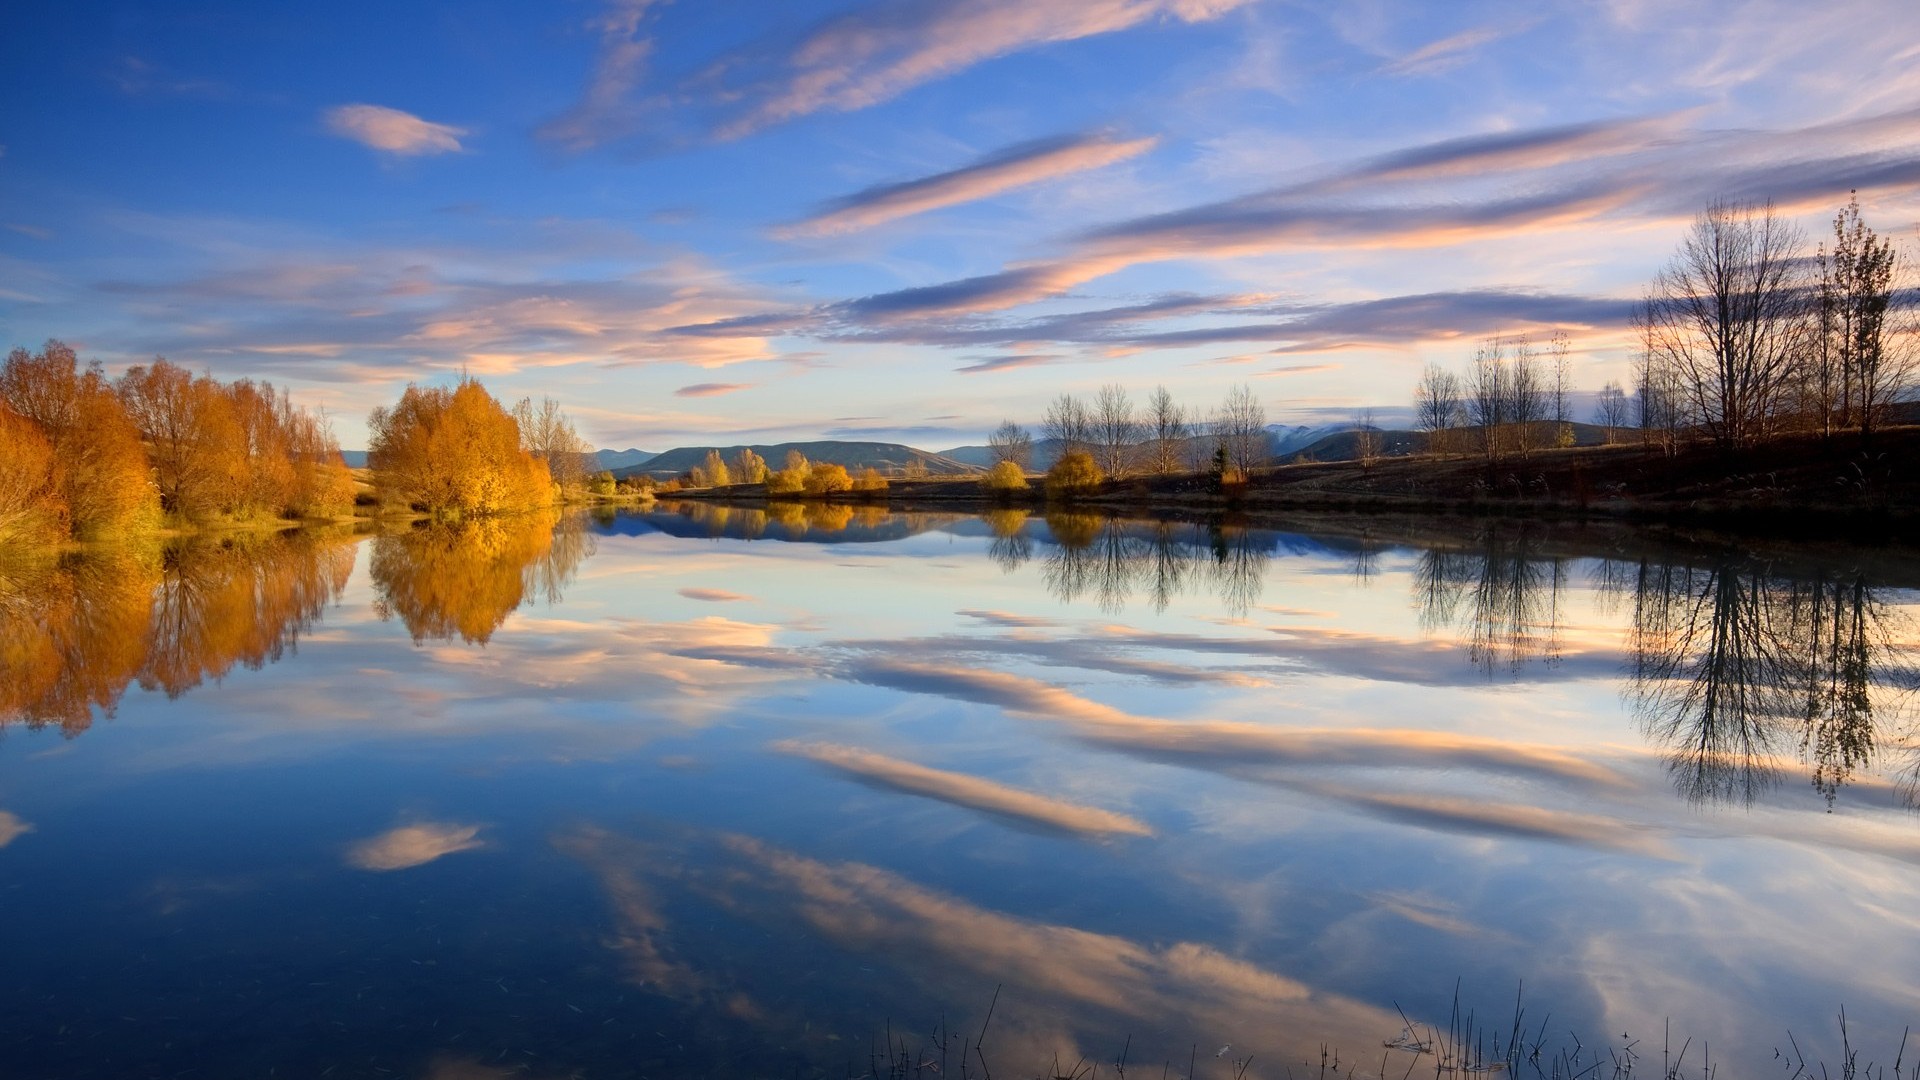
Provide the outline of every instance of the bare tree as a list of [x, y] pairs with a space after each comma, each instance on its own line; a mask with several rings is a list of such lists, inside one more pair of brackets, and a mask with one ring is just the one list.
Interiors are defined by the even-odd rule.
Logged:
[[1087, 451], [1091, 443], [1091, 418], [1086, 406], [1070, 394], [1062, 393], [1049, 407], [1042, 425], [1043, 438], [1056, 444], [1056, 455], [1063, 456], [1074, 451]]
[[1486, 340], [1477, 349], [1467, 378], [1466, 399], [1469, 422], [1477, 429], [1481, 450], [1490, 466], [1504, 457], [1506, 446], [1506, 425], [1511, 422], [1509, 385], [1511, 372], [1507, 359], [1505, 339], [1496, 336]]
[[1097, 461], [1106, 475], [1116, 478], [1123, 477], [1130, 471], [1140, 437], [1140, 426], [1133, 403], [1123, 386], [1112, 383], [1102, 386], [1095, 399], [1092, 422]]
[[1146, 424], [1151, 430], [1150, 467], [1156, 473], [1164, 475], [1178, 471], [1182, 462], [1182, 449], [1191, 436], [1191, 428], [1184, 408], [1177, 404], [1162, 384], [1156, 387], [1148, 402]]
[[1642, 348], [1636, 359], [1635, 374], [1635, 393], [1638, 423], [1644, 445], [1661, 447], [1669, 456], [1676, 452], [1684, 416], [1680, 379], [1674, 367], [1652, 346], [1653, 326], [1643, 307], [1635, 320], [1642, 335]]
[[1032, 436], [1024, 427], [1010, 420], [1005, 420], [988, 436], [988, 445], [995, 463], [1010, 462], [1024, 472], [1030, 468], [1033, 448]]
[[1462, 415], [1461, 384], [1459, 377], [1451, 371], [1436, 364], [1428, 364], [1416, 389], [1415, 414], [1417, 426], [1428, 435], [1428, 447], [1431, 452], [1444, 453], [1451, 450], [1451, 436]]
[[554, 398], [544, 396], [537, 405], [529, 398], [523, 398], [514, 406], [512, 413], [519, 427], [522, 449], [547, 463], [552, 478], [566, 493], [583, 489], [589, 471], [587, 466], [594, 448], [578, 435], [570, 419]]
[[1618, 429], [1628, 424], [1629, 406], [1625, 392], [1617, 382], [1608, 381], [1599, 392], [1594, 419], [1596, 424], [1604, 428], [1607, 445], [1613, 445], [1616, 441]]
[[1552, 444], [1559, 447], [1573, 446], [1574, 441], [1571, 398], [1573, 389], [1569, 338], [1564, 332], [1556, 331], [1549, 343], [1549, 373], [1548, 402], [1554, 427]]
[[1212, 427], [1216, 448], [1225, 451], [1224, 465], [1230, 470], [1245, 473], [1266, 463], [1268, 443], [1264, 408], [1250, 386], [1243, 384], [1231, 389], [1214, 417]]
[[1776, 431], [1812, 328], [1800, 232], [1775, 214], [1772, 206], [1715, 202], [1699, 215], [1677, 253], [1652, 284], [1645, 307], [1647, 343], [1659, 365], [1676, 377], [1690, 419], [1721, 447], [1746, 446]]
[[1549, 386], [1541, 370], [1539, 353], [1524, 335], [1515, 342], [1506, 385], [1509, 400], [1506, 409], [1512, 428], [1513, 442], [1524, 461], [1539, 442], [1539, 427], [1547, 417], [1549, 402]]
[[1370, 407], [1359, 411], [1355, 417], [1355, 448], [1356, 456], [1364, 469], [1370, 469], [1381, 454], [1383, 440], [1381, 432], [1375, 422], [1375, 413]]

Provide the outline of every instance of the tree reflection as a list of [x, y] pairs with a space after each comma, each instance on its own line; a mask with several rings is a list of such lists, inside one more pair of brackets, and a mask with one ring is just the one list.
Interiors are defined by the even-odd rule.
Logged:
[[345, 531], [301, 532], [192, 543], [168, 549], [87, 550], [52, 559], [0, 565], [0, 710], [0, 723], [17, 722], [32, 728], [55, 725], [71, 736], [87, 729], [96, 715], [111, 715], [130, 682], [174, 696], [228, 673], [236, 663], [255, 669], [282, 658], [340, 595], [354, 562], [353, 537]]
[[511, 613], [534, 596], [556, 602], [582, 562], [593, 553], [595, 541], [579, 518], [544, 512], [512, 517], [428, 524], [373, 540], [370, 570], [378, 595], [376, 610], [382, 619], [400, 617], [416, 643], [458, 637], [465, 642], [484, 644]]
[[986, 510], [982, 516], [992, 534], [989, 544], [989, 557], [1007, 573], [1015, 571], [1032, 557], [1033, 543], [1025, 528], [1031, 512], [1023, 509], [1003, 509]]
[[1780, 780], [1786, 762], [1796, 753], [1810, 770], [1810, 783], [1831, 806], [1842, 787], [1871, 763], [1878, 743], [1895, 737], [1901, 693], [1916, 686], [1916, 668], [1904, 618], [1857, 571], [1792, 576], [1760, 561], [1733, 556], [1700, 568], [1643, 563], [1635, 579], [1631, 701], [1649, 735], [1668, 749], [1668, 770], [1680, 792], [1693, 802], [1749, 802]]
[[1476, 549], [1431, 548], [1421, 552], [1413, 571], [1414, 597], [1423, 627], [1430, 632], [1459, 627], [1467, 643], [1471, 661], [1489, 673], [1497, 669], [1517, 671], [1536, 658], [1552, 663], [1559, 658], [1559, 614], [1568, 577], [1566, 560], [1543, 555], [1540, 541], [1527, 530], [1492, 526], [1478, 534]]
[[1042, 576], [1049, 590], [1065, 603], [1090, 595], [1101, 611], [1120, 612], [1136, 591], [1143, 591], [1155, 612], [1164, 611], [1178, 594], [1210, 584], [1231, 614], [1243, 615], [1261, 595], [1271, 557], [1272, 536], [1236, 525], [1125, 521], [1089, 514], [1050, 510], [1045, 519], [1055, 543], [1046, 560]]

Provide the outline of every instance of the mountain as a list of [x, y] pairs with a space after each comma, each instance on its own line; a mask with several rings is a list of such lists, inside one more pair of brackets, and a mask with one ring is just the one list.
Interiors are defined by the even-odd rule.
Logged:
[[681, 475], [702, 464], [710, 451], [717, 450], [730, 464], [742, 449], [751, 449], [767, 461], [770, 468], [780, 469], [789, 451], [797, 450], [811, 461], [839, 464], [854, 473], [871, 467], [883, 473], [898, 474], [912, 461], [922, 462], [931, 475], [963, 475], [977, 471], [975, 466], [945, 456], [894, 443], [820, 440], [766, 445], [698, 446], [673, 448], [642, 463], [613, 470], [616, 478], [645, 474], [663, 479]]
[[612, 471], [644, 464], [654, 459], [657, 455], [651, 452], [630, 448], [626, 450], [598, 450], [594, 453], [596, 471], [601, 470]]

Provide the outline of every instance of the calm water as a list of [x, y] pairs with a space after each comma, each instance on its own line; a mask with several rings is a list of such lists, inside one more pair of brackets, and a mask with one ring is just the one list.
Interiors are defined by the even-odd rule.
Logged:
[[1409, 1017], [1446, 1026], [1455, 998], [1503, 1024], [1524, 981], [1528, 1024], [1658, 1053], [1668, 1018], [1733, 1075], [1771, 1075], [1787, 1036], [1837, 1062], [1839, 1008], [1867, 1055], [1889, 1060], [1920, 1005], [1920, 834], [1913, 716], [1920, 563], [1890, 552], [1663, 544], [1647, 536], [1501, 528], [1271, 528], [799, 510], [778, 515], [695, 506], [606, 518], [534, 519], [398, 535], [300, 534], [0, 570], [0, 1076], [440, 1077], [861, 1074], [877, 1032], [977, 1028], [1000, 987], [988, 1041], [997, 1075], [1033, 1075], [1059, 1056], [1186, 1065], [1196, 1044], [1200, 1075], [1280, 1075], [1334, 1046], [1362, 1077], [1416, 1065], [1384, 1047]]

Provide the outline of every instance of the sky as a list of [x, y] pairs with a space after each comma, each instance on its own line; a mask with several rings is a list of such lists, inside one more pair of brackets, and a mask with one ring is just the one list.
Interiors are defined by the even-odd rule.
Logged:
[[1771, 200], [1817, 243], [1853, 189], [1870, 224], [1913, 248], [1920, 239], [1920, 7], [1903, 0], [1770, 0], [1300, 4], [1273, 0], [791, 0], [782, 3], [567, 0], [551, 3], [76, 3], [10, 9], [0, 43], [0, 346], [63, 340], [115, 371], [158, 355], [219, 377], [268, 379], [330, 415], [344, 447], [364, 446], [366, 413], [405, 387], [477, 376], [500, 398], [553, 395], [602, 448], [821, 438], [901, 440], [929, 449], [979, 442], [1003, 417], [1033, 424], [1053, 396], [1119, 382], [1141, 399], [1158, 384], [1198, 411], [1248, 383], [1277, 423], [1403, 417], [1424, 363], [1464, 364], [1487, 335], [1569, 336], [1582, 391], [1629, 373], [1631, 305], [1709, 200]]

